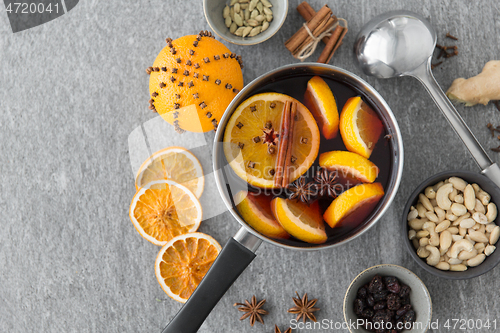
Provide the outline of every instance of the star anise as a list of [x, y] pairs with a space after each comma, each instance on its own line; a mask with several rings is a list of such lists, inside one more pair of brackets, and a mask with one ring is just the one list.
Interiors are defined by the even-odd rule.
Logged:
[[[278, 326], [276, 324], [275, 326], [274, 333], [281, 333], [281, 332]], [[287, 329], [282, 333], [292, 333], [292, 329], [291, 328], [289, 328]]]
[[315, 299], [308, 301], [307, 293], [301, 298], [296, 291], [297, 297], [298, 298], [292, 297], [294, 302], [296, 306], [289, 309], [288, 312], [293, 314], [297, 314], [296, 320], [299, 321], [301, 317], [304, 323], [307, 318], [315, 322], [317, 321], [315, 315], [312, 313], [321, 310], [313, 306], [317, 303], [317, 299]]
[[314, 199], [317, 194], [316, 186], [314, 182], [306, 182], [306, 177], [302, 176], [287, 187], [287, 193], [290, 200], [296, 199], [301, 201], [304, 203], [308, 204]]
[[331, 197], [336, 198], [338, 194], [342, 191], [342, 185], [337, 183], [337, 172], [335, 171], [330, 172], [325, 168], [320, 168], [317, 172], [314, 178], [317, 183], [316, 185], [318, 193], [321, 197], [326, 195]]
[[264, 299], [257, 303], [257, 300], [255, 296], [252, 296], [251, 303], [246, 300], [245, 299], [245, 303], [235, 303], [234, 306], [239, 306], [238, 310], [246, 313], [239, 320], [243, 320], [249, 317], [250, 325], [253, 326], [256, 320], [264, 324], [262, 317], [263, 315], [267, 315], [269, 312], [261, 308], [267, 300]]

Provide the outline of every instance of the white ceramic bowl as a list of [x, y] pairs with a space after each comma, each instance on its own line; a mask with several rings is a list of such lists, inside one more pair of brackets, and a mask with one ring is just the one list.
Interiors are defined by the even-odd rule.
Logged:
[[[351, 327], [350, 323], [357, 323], [358, 317], [354, 312], [353, 305], [359, 288], [370, 282], [375, 275], [386, 276], [394, 276], [402, 283], [407, 285], [411, 288], [410, 299], [412, 307], [416, 314], [416, 318], [415, 325], [411, 331], [413, 333], [422, 333], [427, 332], [432, 316], [432, 303], [430, 295], [426, 287], [419, 277], [409, 270], [401, 266], [388, 264], [384, 264], [371, 267], [361, 272], [351, 283], [345, 295], [343, 309], [345, 322], [351, 333], [364, 333], [369, 331], [355, 325]], [[411, 332], [407, 330], [402, 332]]]
[[203, 0], [204, 15], [211, 29], [221, 38], [231, 43], [242, 45], [252, 45], [260, 43], [272, 37], [282, 26], [286, 18], [288, 10], [288, 0], [268, 0], [272, 5], [271, 9], [273, 13], [273, 19], [270, 23], [269, 27], [263, 32], [253, 37], [239, 37], [232, 34], [226, 26], [223, 16], [223, 8], [230, 3], [230, 0]]

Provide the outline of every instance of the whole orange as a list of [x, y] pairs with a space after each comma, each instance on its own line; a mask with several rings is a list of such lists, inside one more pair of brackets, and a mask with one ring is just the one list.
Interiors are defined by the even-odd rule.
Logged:
[[157, 111], [167, 122], [174, 125], [177, 131], [206, 132], [216, 128], [223, 113], [231, 101], [243, 87], [243, 82], [241, 56], [237, 56], [220, 42], [214, 39], [211, 33], [202, 31], [197, 35], [184, 36], [174, 40], [167, 38], [167, 46], [159, 53], [153, 65], [146, 70], [150, 75], [150, 82], [149, 87], [151, 96], [150, 108]]

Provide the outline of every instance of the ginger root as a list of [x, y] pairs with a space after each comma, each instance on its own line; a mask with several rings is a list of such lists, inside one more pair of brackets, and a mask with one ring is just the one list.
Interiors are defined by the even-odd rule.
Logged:
[[500, 60], [493, 60], [486, 63], [481, 73], [468, 79], [460, 78], [456, 78], [446, 93], [446, 94], [450, 100], [454, 100], [463, 103], [467, 106], [472, 106], [479, 103], [485, 105], [487, 105], [490, 100], [500, 100]]

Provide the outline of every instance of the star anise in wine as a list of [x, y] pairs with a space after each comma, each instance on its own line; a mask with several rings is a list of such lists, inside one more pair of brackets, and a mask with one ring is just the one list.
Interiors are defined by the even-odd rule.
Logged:
[[245, 300], [245, 303], [235, 303], [234, 306], [238, 306], [238, 310], [246, 313], [239, 320], [243, 320], [249, 317], [250, 325], [253, 326], [256, 320], [264, 324], [262, 317], [263, 315], [267, 315], [269, 311], [262, 309], [262, 307], [266, 301], [266, 298], [257, 303], [257, 300], [255, 296], [252, 296], [251, 301]]
[[314, 178], [317, 183], [316, 185], [318, 194], [321, 196], [329, 196], [335, 199], [342, 190], [342, 185], [337, 183], [338, 176], [336, 171], [329, 171], [325, 168], [320, 168], [317, 172]]
[[301, 317], [304, 323], [307, 318], [315, 322], [317, 321], [315, 315], [312, 313], [321, 310], [313, 306], [317, 303], [317, 299], [315, 299], [308, 301], [307, 293], [301, 298], [296, 291], [297, 297], [298, 298], [292, 297], [294, 302], [296, 306], [289, 309], [288, 312], [293, 314], [297, 314], [296, 320], [299, 321]]
[[[275, 325], [274, 333], [281, 333], [281, 331], [277, 325]], [[287, 329], [282, 333], [292, 333], [292, 329], [291, 328], [289, 328]]]
[[296, 199], [302, 201], [303, 203], [310, 204], [314, 200], [316, 195], [317, 195], [317, 191], [316, 186], [314, 182], [306, 182], [306, 177], [302, 176], [287, 187], [287, 193], [290, 200]]

